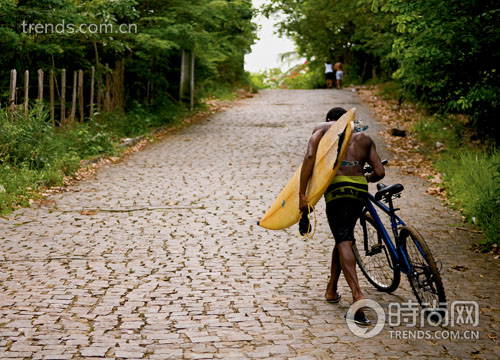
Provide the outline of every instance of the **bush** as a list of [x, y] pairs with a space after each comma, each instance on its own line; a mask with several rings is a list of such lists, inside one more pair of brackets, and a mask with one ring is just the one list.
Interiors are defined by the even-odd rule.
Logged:
[[308, 68], [304, 65], [300, 65], [292, 70], [285, 76], [281, 82], [281, 84], [290, 89], [312, 89], [325, 87], [325, 79], [323, 69], [317, 67], [315, 68]]
[[127, 110], [127, 113], [114, 112], [102, 113], [97, 121], [93, 124], [92, 128], [101, 129], [101, 131], [110, 134], [113, 139], [129, 137], [133, 137], [144, 134], [154, 128], [174, 123], [179, 118], [186, 113], [186, 109], [181, 105], [175, 104], [165, 97], [153, 112], [150, 111], [137, 102], [133, 102]]

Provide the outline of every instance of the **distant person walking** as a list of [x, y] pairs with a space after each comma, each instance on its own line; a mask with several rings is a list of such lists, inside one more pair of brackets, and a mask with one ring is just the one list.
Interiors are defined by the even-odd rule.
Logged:
[[334, 66], [334, 70], [336, 71], [335, 77], [336, 76], [337, 89], [341, 89], [342, 85], [342, 81], [344, 74], [344, 66], [342, 62], [338, 61]]
[[326, 85], [328, 89], [331, 89], [333, 86], [334, 72], [333, 65], [329, 62], [327, 61], [325, 64], [325, 69]]

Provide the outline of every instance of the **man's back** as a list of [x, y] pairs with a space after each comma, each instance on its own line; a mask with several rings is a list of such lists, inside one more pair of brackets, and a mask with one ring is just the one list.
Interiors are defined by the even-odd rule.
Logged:
[[[380, 168], [375, 163], [381, 162], [375, 149], [375, 144], [371, 138], [363, 133], [357, 133], [352, 135], [349, 147], [343, 162], [346, 166], [341, 166], [336, 175], [357, 176], [363, 176], [363, 166], [367, 163], [374, 167]], [[316, 125], [313, 131], [313, 134], [320, 130], [324, 134], [332, 126], [334, 122], [323, 122]]]
[[334, 66], [334, 69], [337, 71], [343, 71], [344, 69], [343, 64], [341, 62], [337, 62]]
[[340, 168], [337, 173], [337, 175], [357, 176], [363, 176], [363, 168], [365, 164], [369, 161], [370, 152], [373, 141], [370, 137], [362, 133], [357, 133], [352, 136], [348, 150]]

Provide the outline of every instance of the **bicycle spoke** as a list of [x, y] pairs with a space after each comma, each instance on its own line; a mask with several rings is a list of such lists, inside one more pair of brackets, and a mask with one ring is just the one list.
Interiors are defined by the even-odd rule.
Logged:
[[443, 308], [442, 304], [446, 301], [444, 291], [439, 272], [432, 256], [425, 242], [419, 233], [413, 228], [408, 226], [401, 230], [403, 249], [404, 250], [410, 266], [410, 270], [408, 277], [411, 285], [419, 303], [424, 307], [438, 310]]
[[379, 290], [389, 292], [394, 291], [399, 284], [399, 272], [394, 268], [394, 264], [385, 243], [381, 239], [372, 219], [369, 215], [365, 215], [366, 223], [365, 228], [361, 224], [361, 220], [357, 225], [357, 229], [358, 239], [357, 244], [353, 246], [355, 254], [358, 264], [368, 281]]

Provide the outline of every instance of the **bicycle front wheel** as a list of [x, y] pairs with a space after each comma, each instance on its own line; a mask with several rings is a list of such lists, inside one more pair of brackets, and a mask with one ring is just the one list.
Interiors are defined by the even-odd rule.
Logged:
[[433, 256], [423, 238], [417, 230], [411, 226], [405, 226], [401, 228], [400, 236], [401, 246], [409, 265], [408, 279], [419, 304], [424, 308], [434, 309], [439, 313], [443, 313], [446, 306], [446, 298], [444, 289], [440, 275]]
[[373, 219], [370, 214], [366, 213], [360, 217], [355, 229], [356, 234], [363, 233], [363, 239], [358, 239], [358, 246], [355, 242], [352, 247], [357, 262], [366, 279], [378, 290], [384, 292], [392, 292], [398, 288], [400, 281], [400, 272], [399, 267], [395, 266], [396, 262], [393, 255], [380, 232], [377, 228]]

